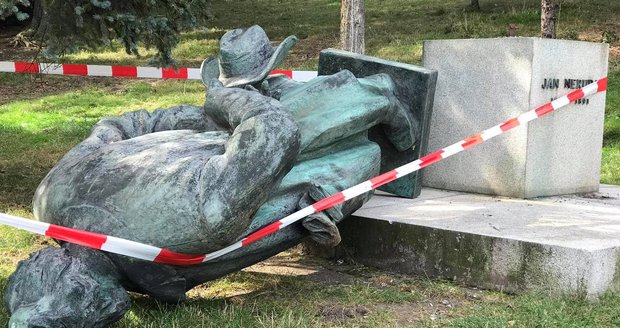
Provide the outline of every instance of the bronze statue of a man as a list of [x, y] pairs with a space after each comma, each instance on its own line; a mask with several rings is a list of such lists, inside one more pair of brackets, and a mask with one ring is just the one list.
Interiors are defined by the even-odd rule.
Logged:
[[[204, 107], [182, 106], [150, 112], [142, 110], [104, 119], [95, 125], [90, 136], [65, 155], [40, 184], [34, 199], [34, 213], [38, 220], [128, 239], [183, 253], [203, 254], [220, 249], [252, 232], [324, 197], [379, 174], [381, 149], [367, 139], [367, 129], [382, 124], [390, 141], [400, 150], [411, 148], [415, 141], [416, 122], [395, 96], [393, 81], [385, 73], [358, 79], [346, 70], [299, 84], [281, 76], [267, 76], [281, 61], [297, 40], [290, 36], [277, 47], [272, 47], [264, 31], [258, 26], [228, 32], [221, 38], [219, 58], [203, 62], [203, 81], [208, 88]], [[21, 263], [10, 279], [6, 294], [12, 327], [102, 327], [119, 319], [129, 306], [128, 290], [143, 293], [167, 302], [178, 302], [184, 299], [186, 291], [199, 284], [256, 263], [296, 244], [307, 235], [324, 244], [334, 245], [341, 241], [336, 224], [361, 206], [368, 199], [368, 194], [314, 215], [258, 242], [208, 263], [185, 267], [157, 264], [65, 243], [59, 248], [47, 247]]]

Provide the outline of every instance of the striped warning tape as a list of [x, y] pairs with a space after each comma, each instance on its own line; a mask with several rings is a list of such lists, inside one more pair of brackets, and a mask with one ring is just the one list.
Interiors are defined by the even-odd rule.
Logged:
[[[162, 79], [178, 79], [201, 80], [200, 68], [179, 68], [176, 70], [172, 68], [168, 68], [125, 66], [90, 65], [86, 64], [61, 64], [45, 63], [0, 61], [0, 72], [61, 75], [85, 76], [108, 77], [137, 78]], [[312, 71], [274, 70], [270, 74], [283, 74], [294, 80], [301, 82], [306, 82], [317, 76], [317, 71]]]
[[47, 223], [39, 222], [0, 213], [0, 223], [42, 235], [77, 244], [97, 249], [159, 263], [175, 265], [189, 265], [207, 262], [253, 243], [280, 230], [289, 225], [309, 215], [323, 211], [369, 191], [377, 188], [396, 179], [414, 172], [504, 133], [516, 127], [527, 123], [582, 98], [607, 90], [607, 78], [602, 78], [595, 82], [535, 109], [521, 114], [504, 122], [430, 154], [321, 200], [294, 213], [280, 220], [270, 224], [249, 235], [237, 242], [215, 252], [202, 255], [196, 255], [182, 254], [132, 241], [96, 233], [59, 226]]

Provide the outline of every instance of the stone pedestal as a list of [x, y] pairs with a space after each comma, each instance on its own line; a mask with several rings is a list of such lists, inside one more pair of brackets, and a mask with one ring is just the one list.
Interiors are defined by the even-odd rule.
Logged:
[[620, 290], [620, 186], [602, 185], [599, 193], [558, 196], [526, 200], [425, 188], [417, 199], [406, 199], [385, 195], [376, 195], [350, 218], [338, 224], [343, 240], [336, 250], [336, 258], [350, 258], [361, 263], [383, 269], [434, 279], [450, 279], [483, 288], [512, 292], [539, 291], [547, 293], [580, 295], [594, 298], [606, 292]]
[[[429, 138], [429, 151], [434, 151], [526, 111], [534, 108], [608, 74], [608, 45], [584, 42], [533, 38], [499, 38], [493, 39], [450, 40], [427, 41], [424, 45], [423, 67], [439, 71]], [[599, 183], [605, 100], [605, 94], [597, 94], [579, 104], [573, 104], [533, 122], [425, 169], [423, 185], [436, 188], [524, 198], [597, 191]]]

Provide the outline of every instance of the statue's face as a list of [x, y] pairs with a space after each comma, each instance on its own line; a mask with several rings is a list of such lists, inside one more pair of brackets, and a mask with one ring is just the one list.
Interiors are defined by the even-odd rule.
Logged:
[[114, 280], [96, 268], [92, 268], [92, 261], [85, 261], [80, 258], [72, 256], [68, 249], [60, 248], [47, 248], [33, 254], [30, 259], [21, 262], [16, 271], [11, 277], [6, 292], [6, 302], [11, 314], [9, 327], [102, 327], [119, 319], [129, 307], [129, 301], [126, 291]]

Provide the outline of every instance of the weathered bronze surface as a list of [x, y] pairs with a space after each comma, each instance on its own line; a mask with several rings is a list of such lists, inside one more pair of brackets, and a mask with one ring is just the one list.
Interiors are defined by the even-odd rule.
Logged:
[[[380, 73], [388, 74], [395, 83], [394, 92], [401, 103], [412, 115], [417, 126], [416, 141], [413, 148], [402, 151], [397, 150], [387, 138], [383, 128], [379, 126], [371, 128], [369, 133], [370, 139], [381, 146], [381, 172], [385, 172], [419, 158], [427, 153], [427, 137], [429, 133], [435, 88], [437, 77], [437, 71], [413, 65], [384, 60], [379, 58], [362, 55], [354, 54], [334, 49], [327, 49], [320, 52], [319, 69], [319, 75], [333, 74], [344, 69], [351, 71], [357, 77], [364, 77]], [[420, 195], [422, 181], [421, 176], [422, 172], [418, 171], [399, 179], [380, 188], [380, 189], [403, 197], [414, 198]]]
[[[178, 252], [202, 254], [217, 250], [313, 202], [379, 174], [383, 149], [367, 137], [368, 129], [381, 126], [384, 146], [390, 144], [393, 160], [397, 151], [409, 151], [421, 137], [420, 122], [399, 98], [411, 89], [401, 89], [388, 73], [357, 77], [348, 70], [337, 70], [306, 83], [295, 82], [281, 76], [267, 76], [272, 67], [278, 63], [290, 46], [273, 48], [266, 37], [251, 49], [233, 43], [246, 41], [245, 32], [260, 36], [262, 29], [256, 26], [246, 30], [235, 30], [224, 35], [221, 42], [229, 51], [203, 64], [203, 81], [208, 88], [204, 107], [182, 106], [150, 112], [142, 110], [104, 119], [95, 125], [90, 136], [64, 156], [41, 183], [34, 198], [34, 213], [39, 220], [142, 242]], [[163, 301], [176, 303], [185, 299], [185, 292], [197, 285], [261, 261], [298, 243], [307, 235], [322, 244], [335, 245], [341, 240], [336, 224], [360, 207], [371, 195], [366, 194], [336, 207], [311, 216], [247, 247], [208, 263], [187, 267], [157, 264], [64, 243], [60, 248], [45, 248], [20, 263], [7, 286], [6, 299], [13, 327], [103, 327], [119, 319], [130, 305], [126, 290], [144, 293]], [[257, 52], [251, 62], [233, 63], [246, 60], [251, 51]], [[219, 66], [219, 76], [213, 76], [214, 64]]]

